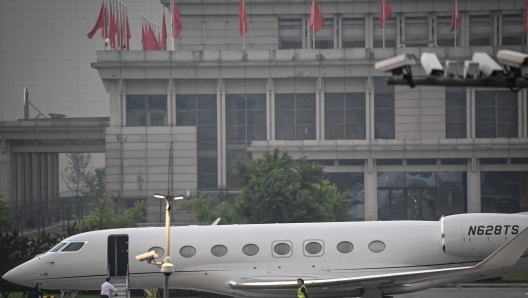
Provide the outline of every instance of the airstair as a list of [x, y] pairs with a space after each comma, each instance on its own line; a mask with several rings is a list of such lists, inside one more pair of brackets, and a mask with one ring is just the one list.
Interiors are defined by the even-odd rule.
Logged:
[[126, 298], [130, 297], [130, 294], [128, 288], [127, 276], [113, 276], [112, 279], [112, 285], [117, 289], [118, 297], [121, 298]]

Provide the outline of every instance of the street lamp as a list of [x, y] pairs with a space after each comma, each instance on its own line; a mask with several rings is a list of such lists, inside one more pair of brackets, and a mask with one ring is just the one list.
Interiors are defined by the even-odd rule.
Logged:
[[165, 233], [166, 233], [165, 237], [166, 243], [165, 247], [166, 255], [162, 263], [161, 272], [165, 275], [164, 290], [164, 298], [169, 298], [169, 283], [168, 283], [170, 275], [174, 272], [173, 265], [171, 261], [170, 254], [170, 218], [171, 202], [174, 200], [180, 200], [184, 198], [183, 196], [179, 196], [175, 197], [170, 195], [154, 194], [154, 198], [166, 199], [166, 226], [165, 224], [166, 229]]

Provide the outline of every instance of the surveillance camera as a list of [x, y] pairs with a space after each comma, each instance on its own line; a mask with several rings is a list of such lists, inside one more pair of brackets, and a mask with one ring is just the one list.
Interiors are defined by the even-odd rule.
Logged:
[[479, 63], [475, 62], [471, 60], [466, 60], [464, 63], [464, 68], [463, 77], [466, 78], [475, 78], [478, 76], [479, 72]]
[[495, 76], [501, 76], [504, 72], [504, 71], [487, 53], [483, 52], [477, 52], [473, 54], [473, 56], [472, 60], [479, 63], [479, 70], [486, 76], [490, 77]]
[[516, 68], [520, 68], [523, 66], [528, 66], [528, 55], [522, 53], [516, 52], [509, 50], [500, 50], [497, 54], [497, 58], [499, 62], [500, 63]]
[[445, 65], [445, 70], [444, 75], [446, 78], [450, 78], [455, 77], [459, 75], [459, 68], [460, 64], [458, 61], [450, 60], [446, 60]]
[[436, 55], [437, 54], [431, 53], [422, 53], [420, 60], [423, 68], [427, 75], [436, 76], [442, 75], [444, 72], [444, 70], [441, 64]]
[[149, 262], [153, 259], [157, 258], [158, 256], [157, 252], [155, 251], [151, 251], [146, 253], [138, 255], [135, 258], [139, 261], [149, 261]]
[[380, 70], [383, 72], [387, 72], [390, 71], [397, 74], [401, 74], [405, 66], [410, 66], [416, 64], [416, 57], [412, 54], [401, 54], [401, 55], [381, 61], [375, 63], [375, 69]]
[[161, 273], [162, 273], [166, 276], [170, 276], [174, 271], [173, 264], [171, 263], [164, 263], [161, 268]]

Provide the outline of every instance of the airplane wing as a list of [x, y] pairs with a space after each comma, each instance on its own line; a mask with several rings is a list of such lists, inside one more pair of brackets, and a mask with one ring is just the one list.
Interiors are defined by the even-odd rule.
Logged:
[[[322, 279], [305, 280], [305, 285], [309, 287], [350, 286], [360, 286], [366, 283], [373, 283], [397, 285], [400, 284], [409, 284], [440, 279], [470, 274], [513, 266], [528, 248], [528, 227], [521, 232], [498, 249], [485, 259], [475, 266], [469, 266], [452, 268], [425, 270], [394, 273], [344, 278]], [[296, 280], [282, 278], [278, 278], [274, 280], [254, 278], [243, 278], [245, 279], [234, 280], [229, 282], [230, 287], [234, 289], [258, 290], [265, 289], [276, 289], [297, 288]]]

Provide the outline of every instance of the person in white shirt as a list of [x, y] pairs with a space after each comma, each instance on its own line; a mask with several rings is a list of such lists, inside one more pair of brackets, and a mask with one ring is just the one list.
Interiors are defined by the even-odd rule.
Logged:
[[114, 292], [116, 297], [117, 296], [118, 296], [116, 288], [110, 283], [112, 278], [108, 277], [106, 279], [106, 282], [102, 284], [101, 289], [101, 293], [100, 297], [103, 298], [108, 298], [111, 296], [111, 292]]

